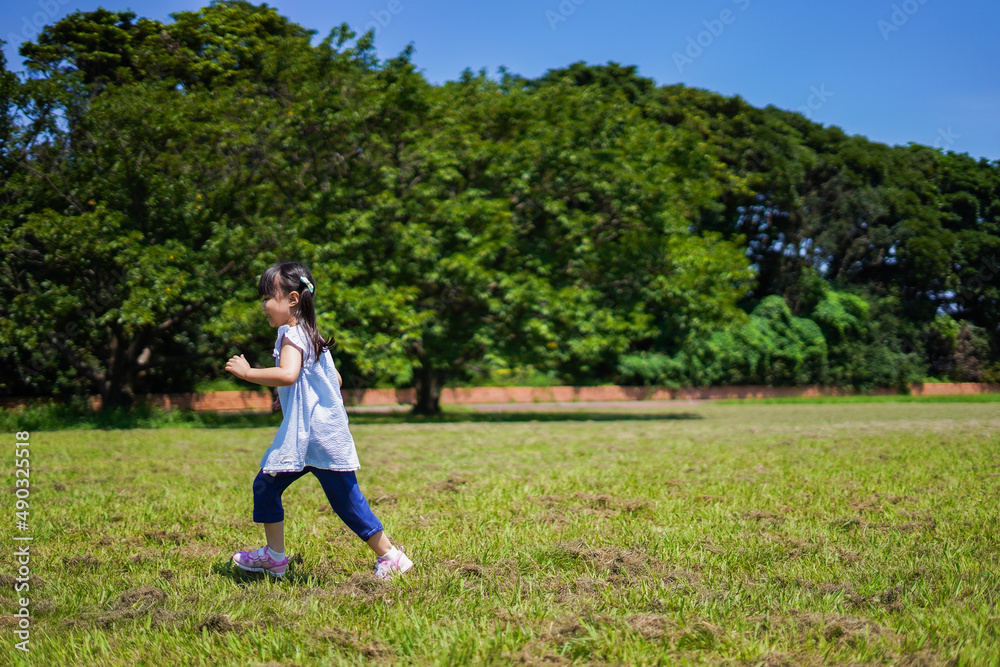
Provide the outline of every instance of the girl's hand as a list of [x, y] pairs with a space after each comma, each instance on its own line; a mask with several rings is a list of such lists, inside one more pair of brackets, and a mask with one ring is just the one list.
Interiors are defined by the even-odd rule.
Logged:
[[272, 405], [272, 411], [275, 412], [280, 411], [281, 409], [280, 397], [276, 397], [273, 402]]
[[231, 357], [227, 362], [225, 369], [241, 379], [245, 379], [247, 373], [250, 369], [250, 365], [243, 355]]

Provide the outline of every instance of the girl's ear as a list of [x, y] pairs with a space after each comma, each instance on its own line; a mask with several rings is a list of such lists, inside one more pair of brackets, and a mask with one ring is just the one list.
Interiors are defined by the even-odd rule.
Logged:
[[298, 305], [300, 299], [300, 295], [297, 291], [293, 291], [288, 294], [289, 305], [292, 306]]

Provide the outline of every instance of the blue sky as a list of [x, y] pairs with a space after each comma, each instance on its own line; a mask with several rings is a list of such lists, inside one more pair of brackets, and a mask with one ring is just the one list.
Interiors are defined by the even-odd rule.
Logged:
[[[281, 0], [268, 3], [290, 19], [318, 32], [317, 40], [344, 21], [358, 32], [374, 27], [379, 56], [386, 59], [413, 43], [415, 64], [435, 83], [455, 79], [465, 67], [495, 73], [499, 65], [530, 78], [577, 61], [600, 64], [610, 61], [637, 66], [640, 74], [661, 84], [680, 83], [729, 95], [739, 94], [752, 104], [804, 111], [813, 120], [890, 144], [920, 143], [1000, 161], [1000, 14], [997, 0], [852, 0], [795, 3], [790, 0], [631, 1], [591, 0], [514, 0], [478, 2], [450, 0], [364, 0], [317, 2]], [[10, 41], [36, 35], [40, 27], [76, 10], [129, 8], [142, 16], [168, 21], [170, 12], [196, 9], [206, 3], [183, 0], [100, 2], [85, 0], [1, 0], [0, 5], [0, 37]], [[21, 68], [14, 44], [4, 46], [10, 68]]]

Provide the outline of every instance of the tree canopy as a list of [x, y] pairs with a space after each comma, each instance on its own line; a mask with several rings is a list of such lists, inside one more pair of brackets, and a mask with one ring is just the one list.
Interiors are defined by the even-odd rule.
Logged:
[[633, 382], [682, 386], [733, 383], [899, 386], [925, 378], [1000, 381], [1000, 164], [914, 144], [894, 148], [813, 123], [799, 114], [679, 85], [658, 86], [629, 66], [576, 63], [535, 78], [467, 71], [458, 80], [432, 86], [416, 69], [411, 48], [385, 61], [375, 57], [372, 32], [359, 36], [343, 24], [321, 40], [268, 7], [235, 0], [172, 15], [168, 24], [106, 9], [70, 14], [19, 47], [28, 73], [14, 76], [0, 59], [0, 218], [3, 258], [0, 268], [0, 392], [9, 395], [101, 395], [106, 406], [130, 403], [145, 392], [182, 391], [218, 374], [229, 354], [268, 364], [272, 334], [258, 310], [254, 277], [275, 260], [302, 260], [316, 275], [320, 329], [338, 342], [334, 352], [352, 386], [417, 386], [419, 411], [435, 411], [444, 384], [495, 381], [505, 373], [528, 370], [559, 383]]

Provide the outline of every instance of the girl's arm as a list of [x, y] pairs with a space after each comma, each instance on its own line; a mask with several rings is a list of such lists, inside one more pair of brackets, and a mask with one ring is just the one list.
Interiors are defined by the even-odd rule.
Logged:
[[251, 367], [243, 355], [233, 357], [226, 363], [226, 370], [242, 379], [269, 387], [289, 386], [295, 383], [300, 373], [302, 364], [302, 352], [288, 341], [282, 347], [280, 358], [280, 365], [276, 367], [260, 369]]

